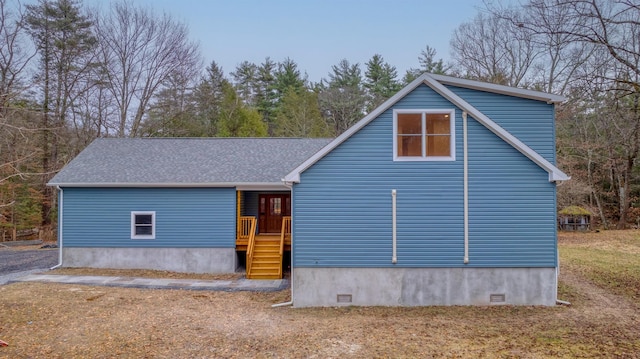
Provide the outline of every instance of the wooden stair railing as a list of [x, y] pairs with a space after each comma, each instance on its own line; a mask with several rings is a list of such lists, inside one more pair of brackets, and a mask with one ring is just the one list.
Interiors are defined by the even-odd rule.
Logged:
[[282, 222], [281, 234], [280, 243], [279, 254], [280, 262], [279, 273], [279, 277], [282, 278], [282, 268], [284, 248], [285, 240], [291, 238], [291, 216], [284, 216]]
[[[255, 238], [256, 224], [257, 222], [255, 217], [241, 217], [241, 228], [242, 232], [238, 235], [243, 235], [246, 233], [247, 239], [248, 239], [246, 257], [246, 271], [248, 277], [250, 273], [253, 260], [253, 256], [255, 247]], [[245, 228], [248, 232], [244, 232]]]
[[[256, 218], [252, 216], [241, 216], [239, 218], [237, 232], [237, 239], [249, 239], [250, 235], [255, 232], [255, 224]], [[253, 231], [251, 230], [253, 225]]]

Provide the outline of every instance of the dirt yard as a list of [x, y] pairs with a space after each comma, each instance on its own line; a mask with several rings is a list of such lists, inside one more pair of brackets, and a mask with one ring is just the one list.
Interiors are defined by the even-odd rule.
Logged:
[[[435, 307], [413, 308], [359, 307], [296, 309], [288, 307], [272, 308], [271, 304], [289, 301], [289, 291], [272, 293], [220, 292], [128, 289], [55, 284], [21, 283], [0, 286], [0, 339], [10, 344], [0, 348], [0, 358], [116, 358], [363, 358], [382, 357], [405, 358], [531, 358], [584, 357], [631, 358], [640, 357], [640, 304], [631, 294], [613, 291], [606, 285], [597, 284], [581, 263], [572, 260], [561, 271], [560, 299], [571, 301], [572, 306], [544, 307]], [[589, 247], [581, 239], [564, 236], [561, 240], [561, 254], [572, 250], [605, 251], [601, 246]], [[603, 241], [610, 251], [626, 251], [640, 244], [640, 231], [618, 245]]]

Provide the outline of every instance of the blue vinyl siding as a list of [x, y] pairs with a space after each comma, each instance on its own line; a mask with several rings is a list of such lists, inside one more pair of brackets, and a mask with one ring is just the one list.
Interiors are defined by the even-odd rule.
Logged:
[[[63, 245], [67, 247], [131, 247], [234, 248], [236, 223], [235, 218], [235, 189], [231, 188], [65, 188], [63, 210]], [[131, 239], [131, 211], [156, 211], [156, 239]]]
[[486, 128], [470, 118], [468, 131], [469, 153], [469, 253], [471, 266], [496, 267], [556, 267], [556, 249], [555, 184], [549, 182], [547, 173], [508, 144], [500, 140]]
[[446, 87], [462, 98], [521, 141], [549, 161], [555, 164], [556, 151], [555, 146], [555, 131], [554, 106], [541, 101], [496, 94], [451, 86]]
[[[420, 86], [301, 174], [301, 182], [293, 187], [294, 244], [294, 267], [463, 267], [464, 244], [462, 123], [460, 110], [426, 86]], [[555, 186], [549, 183], [547, 173], [470, 117], [469, 120], [470, 158], [470, 263], [465, 266], [488, 267], [508, 267], [555, 266]], [[393, 162], [393, 108], [428, 109], [455, 109], [456, 161], [432, 162]], [[392, 264], [392, 204], [391, 189], [397, 189], [397, 264]]]
[[253, 216], [258, 218], [259, 212], [259, 193], [254, 191], [248, 192], [243, 192], [244, 197], [243, 202], [244, 207], [244, 211], [243, 215], [248, 216]]

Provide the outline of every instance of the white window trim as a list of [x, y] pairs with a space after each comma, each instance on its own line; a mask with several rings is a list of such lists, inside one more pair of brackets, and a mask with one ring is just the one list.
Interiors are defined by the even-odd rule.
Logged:
[[[131, 211], [131, 239], [155, 239], [156, 233], [156, 211]], [[136, 225], [135, 224], [135, 219], [136, 215], [151, 215], [152, 219], [151, 227], [152, 229], [152, 235], [136, 235], [135, 232]]]
[[[393, 109], [393, 161], [455, 161], [456, 156], [455, 155], [455, 124], [456, 120], [455, 113], [455, 109]], [[422, 156], [398, 156], [397, 149], [397, 142], [398, 138], [397, 127], [397, 118], [398, 114], [406, 114], [404, 113], [422, 114]], [[426, 132], [426, 114], [449, 114], [450, 118], [450, 152], [451, 156], [426, 156], [425, 152], [426, 150], [424, 143]]]

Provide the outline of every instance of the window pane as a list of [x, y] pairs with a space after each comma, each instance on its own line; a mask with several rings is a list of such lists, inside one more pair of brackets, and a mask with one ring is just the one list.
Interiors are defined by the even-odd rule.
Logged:
[[281, 198], [277, 197], [278, 198], [271, 198], [270, 201], [270, 214], [273, 215], [280, 215], [281, 213]]
[[397, 146], [398, 144], [397, 155], [400, 156], [422, 156], [422, 143], [421, 136], [403, 136], [399, 135], [397, 139]]
[[429, 136], [429, 134], [426, 138], [427, 144], [427, 156], [451, 156], [450, 149], [450, 135], [441, 135]]
[[150, 214], [139, 214], [135, 215], [135, 223], [136, 225], [141, 224], [148, 224], [148, 225], [152, 224], [152, 215]]
[[152, 230], [152, 226], [136, 226], [135, 229], [135, 235], [151, 235], [153, 234]]
[[398, 134], [422, 134], [422, 114], [418, 113], [419, 114], [397, 114], [397, 128]]
[[426, 121], [427, 130], [427, 134], [450, 134], [450, 119], [448, 114], [427, 114]]

